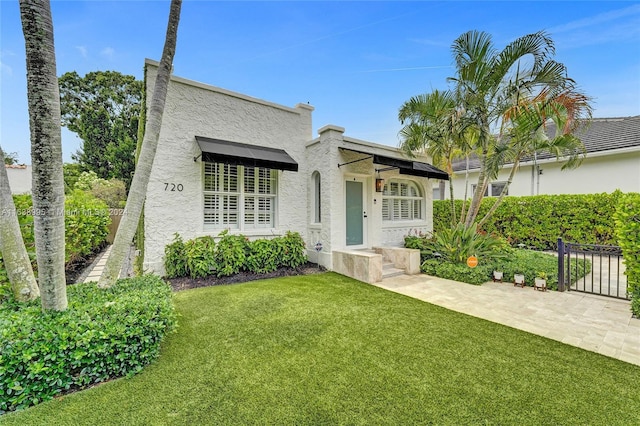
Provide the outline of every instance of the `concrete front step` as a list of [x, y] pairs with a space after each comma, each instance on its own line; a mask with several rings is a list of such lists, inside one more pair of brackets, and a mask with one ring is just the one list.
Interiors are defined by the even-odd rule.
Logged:
[[387, 262], [383, 264], [382, 277], [383, 279], [388, 278], [394, 277], [402, 275], [405, 275], [405, 271], [403, 269], [395, 268], [394, 264], [390, 262]]
[[383, 280], [388, 278], [395, 277], [403, 275], [406, 275], [404, 270], [395, 268], [391, 269], [383, 270], [382, 277]]

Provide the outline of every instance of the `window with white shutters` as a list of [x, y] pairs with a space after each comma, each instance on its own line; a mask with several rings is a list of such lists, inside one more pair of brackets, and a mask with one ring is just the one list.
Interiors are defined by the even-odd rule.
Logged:
[[271, 228], [275, 227], [275, 214], [277, 179], [277, 171], [265, 168], [240, 166], [218, 163], [210, 163], [204, 162], [204, 224], [213, 228], [246, 230], [244, 229]]
[[398, 221], [421, 220], [423, 217], [423, 199], [418, 187], [414, 182], [405, 180], [390, 180], [384, 184], [382, 203], [382, 215], [383, 221]]

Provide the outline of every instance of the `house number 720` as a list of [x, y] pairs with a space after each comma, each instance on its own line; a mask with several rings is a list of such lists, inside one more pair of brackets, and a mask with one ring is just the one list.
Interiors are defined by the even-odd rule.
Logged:
[[177, 191], [179, 192], [183, 191], [183, 186], [182, 184], [168, 183], [164, 182], [165, 187], [165, 191], [169, 191], [173, 192]]

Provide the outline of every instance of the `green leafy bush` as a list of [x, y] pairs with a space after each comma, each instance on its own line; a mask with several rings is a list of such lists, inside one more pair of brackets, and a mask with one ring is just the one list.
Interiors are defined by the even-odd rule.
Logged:
[[149, 275], [135, 278], [120, 280], [111, 289], [98, 289], [94, 283], [74, 285], [68, 288], [69, 309], [62, 312], [42, 312], [38, 301], [20, 307], [7, 303], [0, 306], [0, 413], [24, 408], [52, 398], [56, 395], [68, 390], [81, 388], [113, 378], [137, 373], [146, 365], [158, 356], [160, 344], [166, 334], [176, 326], [176, 316], [172, 302], [170, 287], [157, 276]]
[[256, 273], [272, 272], [281, 267], [295, 268], [307, 262], [305, 243], [298, 232], [288, 232], [283, 236], [270, 239], [261, 239], [251, 242], [244, 235], [230, 234], [225, 230], [217, 236], [221, 239], [216, 243], [213, 237], [207, 236], [194, 239], [183, 243], [182, 239], [176, 234], [173, 242], [165, 247], [165, 269], [167, 277], [189, 276], [196, 278], [215, 274], [219, 277], [232, 275], [244, 270]]
[[189, 271], [185, 249], [185, 245], [179, 234], [175, 233], [173, 242], [165, 247], [165, 273], [168, 278], [172, 278], [181, 277], [189, 275]]
[[427, 259], [422, 263], [421, 270], [426, 274], [443, 278], [476, 285], [482, 284], [490, 280], [492, 269], [490, 265], [480, 265], [474, 268], [470, 268], [465, 264], [453, 263], [448, 261], [444, 261], [436, 259]]
[[210, 235], [187, 241], [184, 245], [184, 254], [186, 258], [187, 269], [190, 277], [193, 278], [205, 277], [212, 274], [215, 270], [215, 240]]
[[245, 266], [247, 258], [248, 245], [248, 241], [246, 237], [242, 235], [229, 234], [227, 229], [219, 234], [220, 239], [217, 244], [214, 257], [215, 269], [218, 277], [234, 275], [240, 272]]
[[294, 268], [306, 263], [307, 259], [305, 244], [299, 233], [295, 232], [287, 231], [284, 237], [279, 237], [280, 248], [281, 252], [279, 265], [282, 266]]
[[68, 263], [90, 254], [98, 247], [105, 243], [109, 231], [108, 227], [110, 222], [108, 207], [106, 203], [96, 198], [89, 193], [80, 190], [76, 190], [65, 197], [65, 261]]
[[272, 272], [278, 269], [279, 265], [279, 251], [277, 248], [278, 239], [259, 239], [249, 243], [249, 254], [246, 260], [246, 269], [251, 272], [256, 273], [265, 273]]
[[[545, 195], [518, 197], [506, 197], [482, 229], [488, 233], [501, 236], [513, 246], [520, 244], [540, 250], [553, 250], [557, 248], [557, 238], [561, 237], [566, 241], [588, 244], [617, 244], [613, 215], [618, 201], [623, 194], [619, 190], [612, 193], [592, 194]], [[436, 233], [451, 226], [451, 209], [449, 200], [434, 200], [433, 207], [434, 229]], [[495, 198], [488, 197], [483, 199], [478, 217], [481, 218], [495, 202]], [[462, 204], [462, 200], [455, 200], [458, 218]]]
[[466, 264], [467, 259], [471, 256], [476, 256], [480, 262], [486, 262], [505, 258], [507, 254], [508, 245], [503, 241], [495, 237], [477, 232], [475, 225], [466, 229], [464, 225], [458, 225], [454, 228], [445, 228], [440, 230], [431, 236], [410, 236], [405, 238], [405, 247], [420, 249], [423, 259], [438, 258], [453, 263], [462, 264]]
[[[79, 190], [75, 190], [65, 196], [65, 262], [68, 264], [94, 252], [104, 244], [107, 236], [110, 219], [107, 205], [90, 194]], [[32, 261], [34, 267], [36, 269], [34, 229], [32, 205], [32, 200], [30, 194], [14, 195], [14, 201], [21, 231], [26, 249]]]
[[615, 229], [622, 252], [626, 269], [628, 291], [631, 295], [631, 308], [632, 312], [636, 317], [640, 318], [640, 193], [630, 193], [622, 196], [617, 207], [614, 215], [615, 225]]

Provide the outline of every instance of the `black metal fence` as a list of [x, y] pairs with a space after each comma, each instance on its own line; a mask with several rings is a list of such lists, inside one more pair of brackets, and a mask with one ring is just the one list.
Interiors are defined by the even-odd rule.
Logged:
[[621, 249], [617, 246], [584, 244], [565, 242], [559, 238], [558, 243], [558, 291], [575, 291], [623, 299], [630, 299], [631, 297], [627, 290], [627, 283]]

